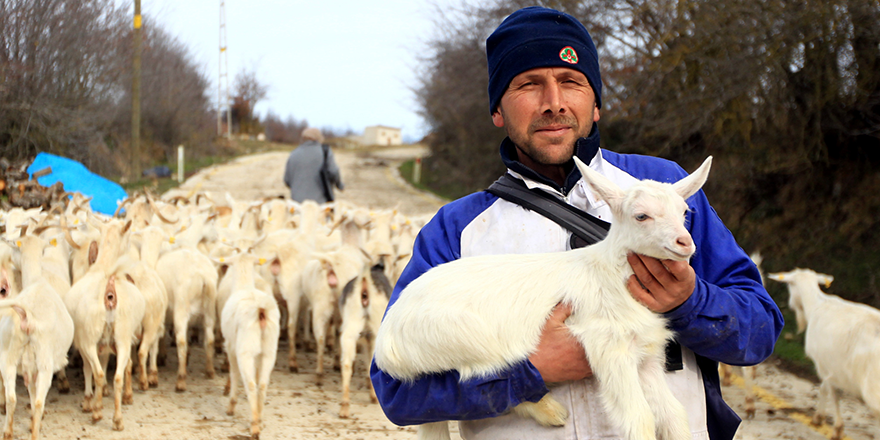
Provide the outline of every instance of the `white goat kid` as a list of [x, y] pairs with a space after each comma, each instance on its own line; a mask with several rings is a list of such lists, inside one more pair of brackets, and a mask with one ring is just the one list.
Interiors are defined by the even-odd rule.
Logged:
[[221, 313], [221, 327], [224, 339], [224, 347], [229, 358], [230, 370], [228, 386], [230, 399], [227, 414], [234, 415], [239, 377], [243, 382], [251, 409], [251, 435], [253, 439], [259, 438], [262, 412], [267, 393], [269, 378], [275, 363], [280, 329], [280, 312], [276, 301], [272, 294], [255, 288], [254, 279], [254, 264], [258, 261], [255, 255], [248, 253], [242, 253], [233, 258], [236, 260], [230, 270], [235, 272], [235, 286]]
[[787, 284], [789, 291], [789, 307], [795, 311], [798, 333], [805, 331], [805, 352], [813, 361], [821, 381], [819, 405], [811, 423], [821, 426], [829, 399], [831, 398], [835, 411], [833, 440], [843, 439], [843, 421], [840, 411], [838, 390], [860, 397], [876, 416], [880, 417], [880, 383], [877, 379], [880, 374], [880, 341], [877, 337], [880, 332], [880, 311], [866, 305], [845, 300], [837, 296], [826, 294], [819, 289], [820, 284], [828, 287], [833, 280], [833, 276], [817, 273], [808, 269], [796, 269], [790, 272], [767, 274], [770, 279]]
[[[664, 374], [665, 346], [672, 337], [665, 320], [636, 301], [626, 288], [626, 281], [633, 273], [626, 256], [631, 252], [662, 259], [685, 261], [696, 251], [693, 241], [685, 227], [686, 199], [698, 191], [707, 178], [711, 162], [710, 156], [696, 172], [674, 184], [643, 180], [625, 191], [575, 158], [575, 163], [594, 192], [610, 206], [615, 220], [606, 239], [594, 245], [566, 252], [524, 255], [493, 255], [464, 258], [434, 267], [408, 285], [387, 312], [378, 334], [375, 358], [378, 366], [391, 376], [407, 382], [427, 373], [458, 370], [462, 381], [501, 371], [526, 359], [536, 350], [544, 324], [557, 303], [570, 303], [574, 311], [567, 322], [568, 328], [584, 347], [594, 373], [607, 415], [629, 440], [665, 439], [678, 440], [691, 438], [685, 409], [669, 390]], [[548, 394], [537, 403], [524, 402], [513, 409], [518, 414], [531, 416], [544, 426], [563, 426], [568, 412]], [[420, 438], [449, 438], [446, 421], [420, 426]]]

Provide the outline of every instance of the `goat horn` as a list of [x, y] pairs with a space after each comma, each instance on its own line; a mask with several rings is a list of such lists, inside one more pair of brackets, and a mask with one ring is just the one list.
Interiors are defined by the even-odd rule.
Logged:
[[161, 220], [166, 223], [171, 224], [177, 223], [177, 220], [171, 221], [173, 220], [168, 220], [161, 212], [159, 208], [155, 205], [152, 198], [147, 195], [147, 200], [154, 212], [160, 219]]
[[[134, 197], [128, 197], [122, 201], [119, 205], [116, 211], [114, 212], [113, 217], [118, 217], [119, 214], [122, 209], [128, 204], [132, 202], [133, 198]], [[77, 205], [77, 209], [81, 206]]]
[[65, 237], [69, 244], [74, 248], [79, 250], [82, 247], [76, 243], [72, 236], [68, 227], [67, 228], [66, 216], [62, 214], [60, 217], [60, 221], [61, 227], [64, 232]]

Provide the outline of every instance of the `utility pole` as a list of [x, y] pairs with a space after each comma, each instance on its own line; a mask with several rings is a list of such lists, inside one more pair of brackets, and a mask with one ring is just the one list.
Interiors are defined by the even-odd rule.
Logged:
[[141, 80], [141, 49], [142, 33], [141, 0], [134, 1], [133, 50], [132, 93], [132, 129], [130, 167], [130, 181], [134, 181], [140, 178], [141, 174], [140, 151], [140, 102]]
[[226, 29], [225, 0], [220, 0], [220, 7], [219, 50], [220, 48], [219, 59], [218, 98], [218, 107], [217, 120], [218, 136], [222, 136], [222, 125], [221, 118], [224, 108], [226, 112], [227, 132], [227, 138], [231, 139], [231, 113], [229, 103], [229, 90], [228, 67]]

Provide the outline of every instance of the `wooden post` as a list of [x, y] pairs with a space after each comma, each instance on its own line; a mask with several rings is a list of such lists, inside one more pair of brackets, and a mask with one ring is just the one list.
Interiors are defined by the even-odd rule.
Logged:
[[130, 167], [130, 178], [132, 182], [141, 178], [140, 147], [140, 102], [141, 80], [141, 49], [142, 33], [141, 0], [134, 0], [133, 47], [132, 91], [132, 129]]

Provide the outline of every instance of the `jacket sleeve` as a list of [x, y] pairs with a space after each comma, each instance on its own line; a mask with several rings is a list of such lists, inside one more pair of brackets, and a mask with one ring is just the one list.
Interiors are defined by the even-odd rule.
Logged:
[[709, 204], [704, 193], [700, 191], [690, 199], [689, 228], [698, 249], [690, 261], [697, 275], [694, 293], [686, 302], [666, 315], [678, 341], [696, 353], [712, 360], [734, 365], [753, 365], [761, 362], [772, 353], [783, 326], [782, 314], [762, 284], [760, 273]]
[[[424, 375], [411, 382], [405, 382], [395, 379], [378, 368], [373, 360], [370, 373], [372, 382], [380, 404], [388, 419], [398, 425], [420, 424], [444, 420], [461, 420], [485, 418], [496, 416], [525, 401], [537, 401], [548, 391], [539, 373], [530, 362], [524, 361], [508, 370], [492, 376], [473, 379], [462, 382], [457, 371], [453, 371]], [[420, 232], [414, 245], [412, 258], [395, 287], [388, 307], [394, 304], [409, 283], [432, 267], [460, 257], [460, 228], [454, 224], [461, 220], [450, 213], [446, 206]]]

